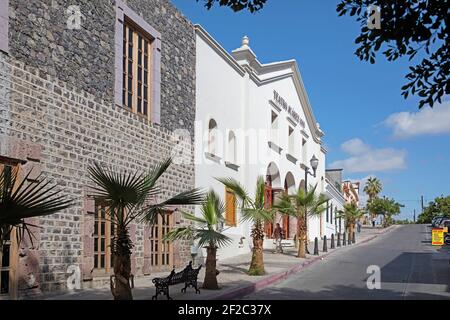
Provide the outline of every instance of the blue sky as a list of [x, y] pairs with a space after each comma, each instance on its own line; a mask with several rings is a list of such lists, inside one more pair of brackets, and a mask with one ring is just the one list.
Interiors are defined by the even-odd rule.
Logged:
[[314, 113], [326, 135], [324, 141], [328, 150], [327, 166], [344, 167], [345, 178], [361, 180], [371, 175], [379, 177], [384, 184], [383, 194], [396, 199], [405, 205], [401, 218], [412, 218], [412, 211], [420, 212], [420, 195], [424, 196], [426, 202], [438, 196], [450, 194], [450, 108], [450, 97], [445, 98], [447, 106], [437, 106], [432, 110], [418, 111], [416, 98], [403, 99], [400, 88], [405, 84], [404, 76], [408, 71], [408, 60], [391, 63], [379, 56], [374, 65], [360, 61], [354, 54], [356, 47], [354, 40], [359, 33], [359, 25], [351, 17], [337, 17], [335, 9], [337, 1], [315, 1], [293, 0], [281, 1], [269, 0], [265, 9], [258, 14], [234, 13], [226, 8], [215, 7], [209, 11], [203, 7], [202, 1], [188, 0], [172, 0], [174, 4], [193, 22], [201, 24], [226, 50], [230, 51], [240, 46], [242, 37], [247, 34], [250, 39], [250, 46], [262, 63], [292, 59], [297, 60]]

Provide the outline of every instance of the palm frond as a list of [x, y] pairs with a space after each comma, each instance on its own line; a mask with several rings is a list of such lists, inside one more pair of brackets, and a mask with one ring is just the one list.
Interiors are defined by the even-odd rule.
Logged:
[[212, 245], [216, 247], [223, 247], [227, 245], [232, 242], [232, 239], [225, 235], [217, 231], [209, 229], [201, 229], [197, 230], [196, 231], [196, 238], [198, 239], [198, 243], [199, 247], [202, 247], [206, 245]]
[[0, 239], [2, 242], [6, 233], [14, 227], [18, 228], [18, 234], [24, 234], [25, 231], [30, 234], [28, 227], [32, 226], [24, 220], [27, 218], [38, 217], [52, 214], [65, 209], [69, 207], [73, 204], [72, 200], [61, 194], [63, 190], [55, 190], [55, 186], [49, 187], [50, 182], [45, 179], [40, 175], [34, 183], [26, 183], [31, 173], [31, 171], [17, 184], [17, 172], [11, 172], [5, 166], [0, 175], [0, 228], [3, 230]]
[[255, 208], [262, 209], [264, 208], [265, 204], [265, 182], [263, 176], [258, 176], [256, 185], [255, 196], [254, 204]]
[[157, 214], [164, 214], [165, 211], [167, 211], [167, 207], [171, 206], [190, 205], [196, 205], [201, 204], [204, 199], [204, 192], [200, 189], [195, 188], [178, 194], [162, 202], [148, 205], [143, 205], [139, 212], [137, 216], [141, 218], [141, 221], [146, 221], [151, 224], [154, 224], [156, 220]]
[[190, 227], [183, 227], [170, 230], [163, 238], [162, 241], [166, 241], [185, 240], [194, 240], [195, 238], [196, 232], [193, 228], [189, 226]]
[[236, 180], [232, 178], [215, 178], [216, 180], [220, 182], [233, 192], [240, 201], [243, 207], [244, 206], [251, 201], [250, 200], [250, 199], [247, 192], [243, 186]]
[[241, 220], [244, 222], [249, 221], [255, 222], [259, 222], [272, 221], [274, 216], [273, 214], [274, 212], [273, 210], [259, 209], [247, 208], [243, 208], [241, 212], [242, 212], [242, 216]]
[[202, 218], [196, 216], [190, 213], [186, 212], [182, 212], [183, 217], [188, 220], [194, 222], [204, 225], [208, 223], [208, 221]]

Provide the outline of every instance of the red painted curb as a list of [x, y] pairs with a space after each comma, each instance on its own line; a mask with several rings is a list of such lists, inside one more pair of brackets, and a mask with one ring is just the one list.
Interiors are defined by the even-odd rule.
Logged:
[[[316, 257], [297, 265], [283, 272], [279, 273], [273, 275], [260, 280], [244, 287], [240, 287], [215, 297], [211, 297], [210, 299], [215, 300], [230, 300], [239, 298], [245, 296], [254, 292], [262, 289], [276, 282], [278, 282], [287, 278], [291, 275], [309, 266], [322, 259], [330, 254], [335, 252], [337, 248], [333, 251], [325, 254], [321, 256]], [[393, 228], [388, 228], [378, 234], [373, 236], [358, 243], [359, 244], [366, 243], [391, 230]]]

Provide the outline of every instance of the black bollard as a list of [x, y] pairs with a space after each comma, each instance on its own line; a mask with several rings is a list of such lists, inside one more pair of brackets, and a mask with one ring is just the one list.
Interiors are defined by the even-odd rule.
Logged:
[[356, 235], [354, 231], [352, 237], [352, 243], [355, 244], [356, 242], [356, 237], [355, 239]]
[[331, 237], [331, 249], [335, 249], [335, 241], [334, 234], [332, 234]]
[[346, 246], [347, 242], [346, 244], [346, 234], [344, 231], [343, 236], [343, 246]]
[[351, 245], [352, 243], [351, 234], [349, 231], [348, 238], [348, 245]]
[[319, 255], [318, 240], [317, 236], [316, 238], [315, 236], [314, 247], [314, 255]]
[[327, 248], [327, 238], [325, 234], [323, 241], [323, 252], [327, 252], [328, 251]]
[[340, 233], [338, 233], [337, 236], [337, 247], [341, 247], [341, 240]]

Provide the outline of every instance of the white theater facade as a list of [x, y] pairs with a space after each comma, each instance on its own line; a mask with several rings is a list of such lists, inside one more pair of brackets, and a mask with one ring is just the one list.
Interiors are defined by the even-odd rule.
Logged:
[[[290, 194], [305, 186], [305, 173], [304, 166], [311, 167], [310, 162], [313, 157], [319, 160], [315, 177], [308, 174], [307, 181], [308, 185], [318, 184], [317, 192], [325, 192], [325, 161], [326, 151], [322, 145], [323, 133], [315, 119], [295, 60], [263, 64], [259, 62], [250, 47], [248, 38], [244, 38], [241, 46], [230, 54], [200, 26], [196, 26], [196, 92], [195, 181], [197, 187], [214, 189], [226, 202], [226, 221], [224, 232], [234, 240], [231, 245], [218, 251], [218, 258], [225, 258], [249, 252], [252, 244], [250, 236], [251, 224], [240, 220], [241, 216], [232, 194], [219, 182], [214, 178], [219, 177], [231, 177], [237, 179], [253, 196], [258, 176], [264, 176], [266, 183], [266, 202], [269, 206], [278, 194], [287, 189]], [[327, 231], [325, 216], [309, 219], [309, 240], [325, 235]], [[288, 239], [293, 240], [296, 230], [296, 222], [294, 218], [284, 218], [278, 215], [273, 223], [280, 223]], [[265, 248], [273, 246], [272, 234], [273, 224], [267, 223], [265, 227], [266, 237]]]

